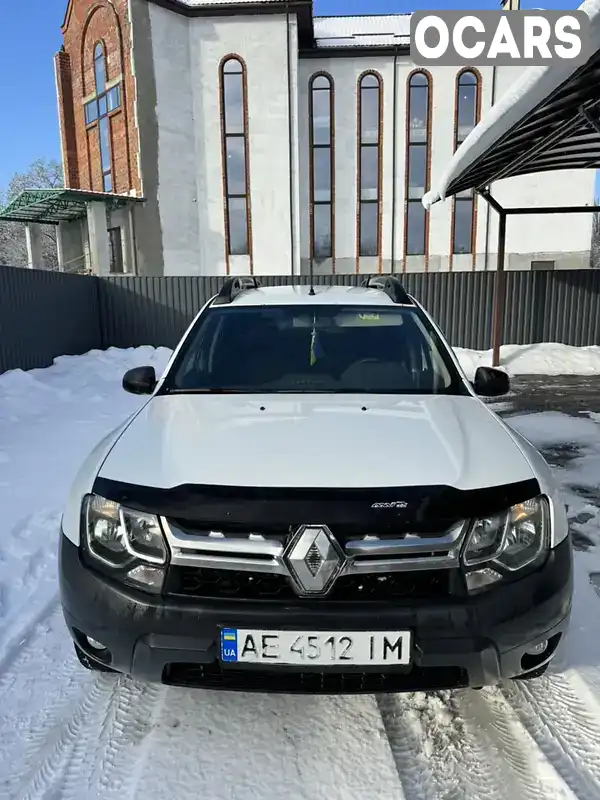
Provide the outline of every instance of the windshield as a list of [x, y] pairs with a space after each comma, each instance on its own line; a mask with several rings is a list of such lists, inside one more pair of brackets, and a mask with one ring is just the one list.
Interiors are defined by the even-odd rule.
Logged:
[[464, 394], [466, 388], [446, 350], [426, 318], [415, 308], [402, 307], [318, 306], [264, 306], [212, 308], [203, 315], [183, 346], [166, 379], [163, 390], [169, 392], [311, 393], [316, 392], [339, 393]]

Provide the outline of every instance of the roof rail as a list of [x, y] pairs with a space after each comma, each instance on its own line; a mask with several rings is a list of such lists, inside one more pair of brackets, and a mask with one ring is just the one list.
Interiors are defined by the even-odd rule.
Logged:
[[227, 279], [223, 286], [214, 300], [213, 305], [229, 304], [234, 300], [237, 295], [246, 290], [260, 288], [261, 284], [254, 276], [250, 277], [235, 277]]
[[414, 305], [413, 301], [404, 288], [400, 280], [393, 275], [379, 275], [377, 276], [371, 276], [362, 282], [362, 287], [378, 289], [386, 293], [395, 303], [403, 305]]

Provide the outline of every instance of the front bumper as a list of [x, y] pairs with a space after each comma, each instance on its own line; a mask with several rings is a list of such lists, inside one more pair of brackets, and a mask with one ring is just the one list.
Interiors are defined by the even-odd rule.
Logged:
[[[110, 667], [146, 681], [224, 689], [320, 693], [343, 693], [389, 691], [413, 691], [494, 684], [540, 666], [553, 655], [567, 629], [572, 598], [572, 549], [568, 539], [555, 548], [542, 569], [515, 582], [498, 586], [472, 598], [449, 598], [441, 602], [359, 603], [316, 601], [293, 604], [267, 601], [207, 601], [157, 597], [116, 584], [85, 567], [80, 560], [78, 548], [63, 535], [60, 544], [60, 587], [65, 621], [77, 645], [94, 660], [94, 650], [86, 643], [86, 635], [104, 644], [110, 652]], [[389, 668], [382, 674], [382, 667], [325, 668], [306, 672], [299, 668], [279, 667], [268, 671], [260, 667], [221, 664], [218, 657], [219, 630], [221, 626], [250, 629], [301, 630], [411, 630], [413, 634], [412, 666]], [[525, 653], [535, 645], [549, 639], [550, 647], [535, 663]]]

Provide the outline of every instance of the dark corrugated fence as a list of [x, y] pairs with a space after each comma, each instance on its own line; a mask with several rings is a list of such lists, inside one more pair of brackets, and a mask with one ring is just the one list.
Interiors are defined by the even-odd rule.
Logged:
[[[543, 341], [552, 341], [575, 345], [600, 344], [600, 271], [590, 270], [559, 271], [507, 271], [506, 276], [506, 295], [503, 343], [526, 344]], [[166, 277], [148, 278], [112, 277], [103, 280], [100, 295], [102, 327], [107, 341], [117, 347], [151, 343], [173, 347], [202, 305], [220, 289], [224, 279], [215, 277]], [[409, 292], [415, 296], [434, 317], [453, 345], [477, 349], [490, 349], [494, 282], [494, 272], [457, 272], [453, 273], [409, 273], [399, 276]], [[315, 284], [335, 283], [349, 285], [360, 285], [365, 275], [315, 276]], [[260, 276], [262, 285], [307, 283], [309, 277]]]
[[80, 354], [94, 348], [103, 347], [99, 324], [98, 281], [92, 277], [4, 266], [0, 266], [0, 372], [16, 368], [26, 369], [49, 366], [56, 356]]
[[[209, 298], [218, 292], [224, 281], [222, 277], [116, 277], [100, 278], [4, 267], [0, 267], [0, 371], [16, 367], [27, 368], [49, 365], [56, 355], [81, 353], [93, 348], [149, 345], [174, 347], [195, 315]], [[507, 272], [503, 343], [518, 344], [552, 341], [575, 345], [600, 344], [600, 270], [548, 271]], [[408, 291], [416, 297], [436, 319], [453, 345], [478, 349], [491, 348], [491, 322], [494, 286], [494, 272], [458, 272], [454, 273], [411, 273], [400, 276]], [[315, 276], [315, 284], [337, 283], [357, 286], [365, 275]], [[261, 284], [308, 283], [308, 277], [260, 276]]]
[[[100, 305], [102, 331], [108, 343], [121, 347], [151, 343], [173, 347], [201, 307], [212, 296], [218, 292], [224, 281], [222, 277], [158, 277], [141, 278], [116, 276], [101, 280]], [[484, 347], [489, 339], [494, 276], [490, 273], [443, 273], [411, 274], [401, 276], [408, 291], [419, 299], [434, 316], [453, 343], [468, 347]], [[366, 278], [362, 275], [338, 275], [334, 276], [315, 276], [315, 285], [331, 284], [358, 285]], [[260, 276], [259, 281], [265, 286], [297, 283], [308, 284], [309, 276]]]

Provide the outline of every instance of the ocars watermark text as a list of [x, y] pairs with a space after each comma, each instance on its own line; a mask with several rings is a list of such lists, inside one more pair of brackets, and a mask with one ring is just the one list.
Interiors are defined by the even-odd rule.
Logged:
[[411, 58], [419, 67], [433, 64], [453, 66], [516, 65], [524, 66], [545, 64], [558, 60], [567, 61], [574, 65], [584, 64], [590, 58], [589, 18], [584, 11], [478, 11], [466, 13], [458, 11], [416, 11], [411, 18]]

